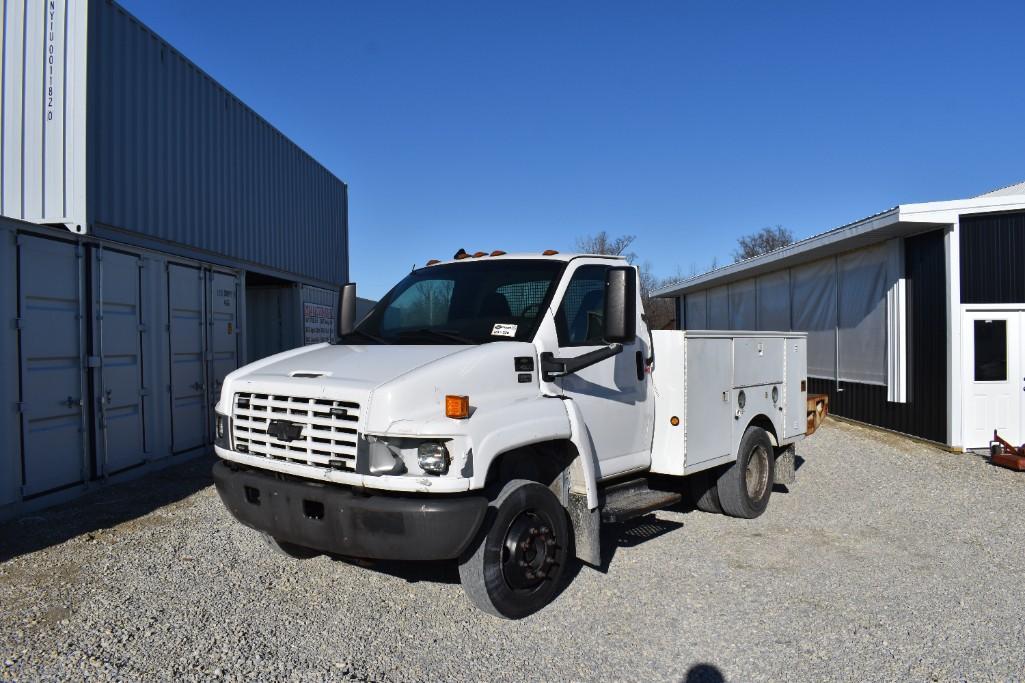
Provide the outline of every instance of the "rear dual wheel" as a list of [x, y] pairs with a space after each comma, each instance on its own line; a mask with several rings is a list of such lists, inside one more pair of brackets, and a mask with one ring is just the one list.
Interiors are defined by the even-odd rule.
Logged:
[[568, 563], [572, 557], [572, 534], [566, 511], [549, 488], [529, 480], [513, 480], [506, 484], [492, 503], [476, 545], [460, 561], [459, 570], [462, 587], [472, 603], [481, 610], [498, 617], [513, 619], [523, 618], [541, 609], [554, 599], [558, 593]]
[[760, 516], [767, 508], [774, 481], [774, 450], [770, 439], [766, 431], [758, 427], [749, 427], [741, 440], [737, 460], [724, 470], [718, 479], [716, 487], [719, 502], [724, 513], [731, 516], [743, 518], [754, 518]]

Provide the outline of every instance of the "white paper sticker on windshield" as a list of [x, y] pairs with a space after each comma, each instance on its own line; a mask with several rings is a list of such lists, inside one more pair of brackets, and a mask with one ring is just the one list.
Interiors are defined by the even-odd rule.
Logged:
[[493, 327], [492, 332], [492, 336], [515, 337], [518, 325], [514, 324], [506, 324], [496, 323]]

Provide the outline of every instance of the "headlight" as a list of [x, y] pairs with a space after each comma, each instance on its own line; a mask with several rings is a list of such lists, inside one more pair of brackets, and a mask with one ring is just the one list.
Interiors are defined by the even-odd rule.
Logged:
[[230, 417], [215, 411], [215, 445], [226, 449], [230, 449]]
[[444, 443], [436, 442], [426, 442], [419, 445], [418, 450], [418, 462], [421, 468], [428, 473], [438, 475], [443, 475], [447, 473], [450, 463], [450, 458], [449, 453]]

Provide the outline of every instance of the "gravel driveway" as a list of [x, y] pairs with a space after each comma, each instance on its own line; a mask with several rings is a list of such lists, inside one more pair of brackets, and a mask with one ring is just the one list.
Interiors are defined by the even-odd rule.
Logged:
[[557, 680], [1004, 680], [1025, 678], [1025, 475], [993, 467], [977, 455], [957, 455], [832, 420], [798, 449], [804, 462], [790, 491], [774, 493], [767, 514], [751, 522], [686, 510], [664, 511], [610, 531], [608, 542], [613, 555], [605, 574], [585, 567], [552, 606], [521, 622], [499, 621], [474, 610], [463, 597], [454, 568], [434, 565], [383, 565], [367, 568], [323, 557], [299, 562], [268, 553], [255, 533], [232, 521], [209, 482], [210, 460], [193, 461], [138, 482], [94, 493], [78, 503], [0, 526], [0, 679], [146, 679]]

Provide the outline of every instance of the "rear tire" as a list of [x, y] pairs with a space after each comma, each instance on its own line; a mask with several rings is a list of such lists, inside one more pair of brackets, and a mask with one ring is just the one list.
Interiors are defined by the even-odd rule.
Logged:
[[459, 572], [463, 590], [474, 605], [483, 611], [501, 618], [516, 619], [528, 616], [548, 605], [559, 592], [566, 567], [572, 559], [572, 533], [567, 513], [551, 490], [538, 483], [525, 480], [513, 480], [506, 484], [491, 505], [476, 544], [460, 561]]
[[284, 541], [277, 539], [267, 533], [262, 533], [263, 540], [268, 547], [276, 553], [280, 555], [295, 559], [307, 559], [315, 557], [323, 553], [314, 549]]
[[774, 481], [774, 450], [768, 434], [764, 429], [757, 427], [748, 427], [740, 443], [737, 460], [728, 467], [719, 478], [717, 488], [719, 501], [724, 512], [728, 515], [741, 518], [754, 518], [760, 516], [766, 509], [770, 498]]

